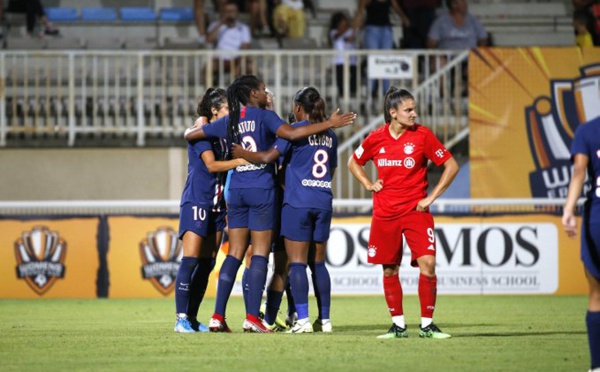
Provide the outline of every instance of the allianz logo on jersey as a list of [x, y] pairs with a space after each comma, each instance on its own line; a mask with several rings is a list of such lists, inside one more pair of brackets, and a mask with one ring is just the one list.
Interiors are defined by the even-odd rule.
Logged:
[[[572, 79], [558, 79], [550, 81], [551, 97], [543, 96], [537, 97], [531, 106], [526, 107], [525, 111], [529, 144], [536, 170], [529, 174], [531, 193], [533, 197], [558, 198], [566, 198], [571, 174], [570, 149], [576, 128], [580, 125], [600, 116], [600, 64], [595, 64], [582, 67], [580, 76]], [[587, 182], [584, 193], [588, 191], [590, 186]]]
[[60, 237], [58, 232], [50, 231], [48, 227], [44, 226], [35, 226], [29, 231], [25, 231], [14, 243], [17, 265], [16, 269], [17, 277], [24, 280], [38, 295], [42, 295], [50, 289], [57, 279], [64, 278], [65, 272], [65, 261], [67, 244], [65, 240]]
[[183, 254], [183, 249], [181, 241], [179, 240], [177, 232], [170, 227], [160, 227], [155, 231], [149, 232], [145, 238], [139, 244], [142, 264], [141, 271], [143, 279], [149, 280], [160, 293], [167, 295], [174, 290], [174, 284]]
[[415, 165], [415, 160], [411, 157], [407, 157], [404, 159], [391, 159], [383, 158], [377, 159], [377, 163], [378, 167], [400, 167], [404, 166], [406, 168], [410, 169], [414, 167]]

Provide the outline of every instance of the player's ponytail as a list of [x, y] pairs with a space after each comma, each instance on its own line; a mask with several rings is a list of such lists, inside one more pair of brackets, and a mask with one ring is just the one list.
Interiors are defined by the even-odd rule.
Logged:
[[218, 88], [208, 88], [202, 98], [199, 102], [196, 111], [197, 115], [206, 117], [210, 121], [213, 116], [212, 112], [212, 108], [219, 110], [227, 100], [227, 93], [224, 89]]
[[250, 99], [250, 91], [259, 89], [260, 81], [255, 75], [244, 75], [239, 77], [231, 84], [227, 90], [227, 97], [229, 108], [229, 118], [227, 139], [230, 144], [235, 143], [240, 144], [239, 128], [238, 127], [242, 105], [247, 105]]
[[399, 89], [394, 86], [390, 86], [390, 87], [386, 93], [384, 101], [384, 118], [386, 123], [390, 123], [392, 119], [390, 113], [389, 114], [390, 109], [395, 108], [401, 103], [408, 99], [414, 100], [414, 98], [410, 92], [404, 89]]
[[327, 119], [325, 111], [325, 103], [323, 99], [317, 89], [313, 87], [305, 87], [297, 92], [294, 98], [294, 102], [300, 105], [303, 109], [309, 116], [309, 122], [314, 123], [325, 121]]

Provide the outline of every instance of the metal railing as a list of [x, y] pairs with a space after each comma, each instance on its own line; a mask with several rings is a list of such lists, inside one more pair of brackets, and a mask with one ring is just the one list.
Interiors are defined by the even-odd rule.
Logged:
[[[380, 114], [381, 99], [374, 101], [366, 77], [366, 58], [372, 51], [341, 52], [330, 50], [253, 50], [236, 52], [237, 62], [230, 66], [224, 59], [233, 57], [224, 51], [8, 51], [0, 53], [0, 146], [10, 146], [13, 141], [32, 139], [63, 142], [72, 147], [82, 140], [106, 141], [128, 139], [137, 146], [144, 146], [153, 138], [178, 138], [193, 121], [197, 102], [207, 87], [216, 86], [226, 87], [238, 73], [255, 73], [276, 93], [275, 109], [284, 118], [295, 91], [303, 86], [314, 85], [326, 99], [330, 111], [336, 107], [357, 112], [360, 116], [356, 125], [341, 132], [346, 137]], [[388, 56], [399, 55], [412, 57], [414, 68], [413, 78], [390, 81], [394, 85], [407, 88], [416, 94], [422, 121], [431, 127], [445, 141], [466, 124], [466, 114], [461, 77], [468, 52], [391, 50], [383, 53]], [[337, 55], [343, 59], [344, 96], [338, 94], [334, 59]], [[356, 92], [348, 89], [356, 78]]]

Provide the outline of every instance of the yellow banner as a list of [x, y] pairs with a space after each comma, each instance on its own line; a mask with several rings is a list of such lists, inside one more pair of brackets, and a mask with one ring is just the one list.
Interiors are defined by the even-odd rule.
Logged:
[[[183, 253], [182, 243], [178, 238], [179, 218], [130, 217], [117, 216], [108, 218], [109, 245], [107, 257], [109, 276], [109, 298], [145, 298], [169, 296], [173, 297], [176, 276]], [[218, 269], [214, 270], [206, 292], [206, 297], [214, 297], [216, 288], [215, 273]]]
[[577, 126], [600, 115], [600, 48], [482, 48], [472, 51], [469, 57], [469, 110], [471, 181], [471, 196], [475, 198], [505, 197], [510, 198], [545, 197], [556, 198], [565, 197], [570, 177], [569, 151], [574, 132]]
[[0, 220], [0, 298], [96, 298], [96, 282], [99, 265], [96, 232], [98, 228], [98, 218], [74, 218], [72, 219], [32, 220]]

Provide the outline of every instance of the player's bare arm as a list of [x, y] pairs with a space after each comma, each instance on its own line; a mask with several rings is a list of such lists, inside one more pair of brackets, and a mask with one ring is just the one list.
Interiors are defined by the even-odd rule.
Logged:
[[383, 180], [379, 179], [372, 183], [366, 174], [363, 167], [356, 162], [352, 156], [348, 162], [348, 167], [351, 172], [354, 176], [363, 186], [366, 190], [374, 192], [378, 192], [382, 190], [383, 186]]
[[589, 160], [587, 155], [581, 154], [576, 154], [574, 158], [574, 167], [567, 196], [567, 200], [563, 209], [562, 223], [565, 231], [569, 237], [575, 237], [577, 233], [577, 227], [575, 215], [575, 210], [576, 204], [584, 184]]
[[430, 205], [440, 196], [441, 196], [450, 185], [456, 176], [459, 170], [459, 167], [456, 161], [452, 156], [443, 164], [444, 170], [441, 177], [439, 181], [430, 194], [425, 198], [419, 201], [417, 205], [416, 210], [422, 212], [427, 211]]
[[276, 133], [276, 135], [287, 140], [294, 141], [308, 137], [308, 136], [322, 132], [328, 129], [340, 128], [352, 124], [357, 115], [353, 112], [341, 114], [338, 109], [332, 113], [329, 119], [323, 122], [313, 124], [299, 127], [292, 127], [290, 124], [286, 123], [280, 126]]
[[279, 151], [275, 148], [271, 148], [266, 151], [253, 152], [246, 150], [241, 146], [237, 144], [232, 144], [232, 154], [234, 158], [238, 159], [243, 159], [251, 163], [256, 164], [266, 164], [271, 163], [276, 161], [280, 155]]
[[202, 117], [197, 118], [193, 126], [187, 129], [184, 133], [184, 138], [188, 141], [201, 139], [206, 138], [201, 128], [204, 124], [208, 123], [208, 121], [206, 117], [200, 116]]
[[212, 151], [204, 151], [201, 156], [201, 157], [209, 172], [214, 173], [225, 172], [238, 166], [245, 165], [249, 164], [249, 162], [242, 158], [223, 161], [216, 160]]

